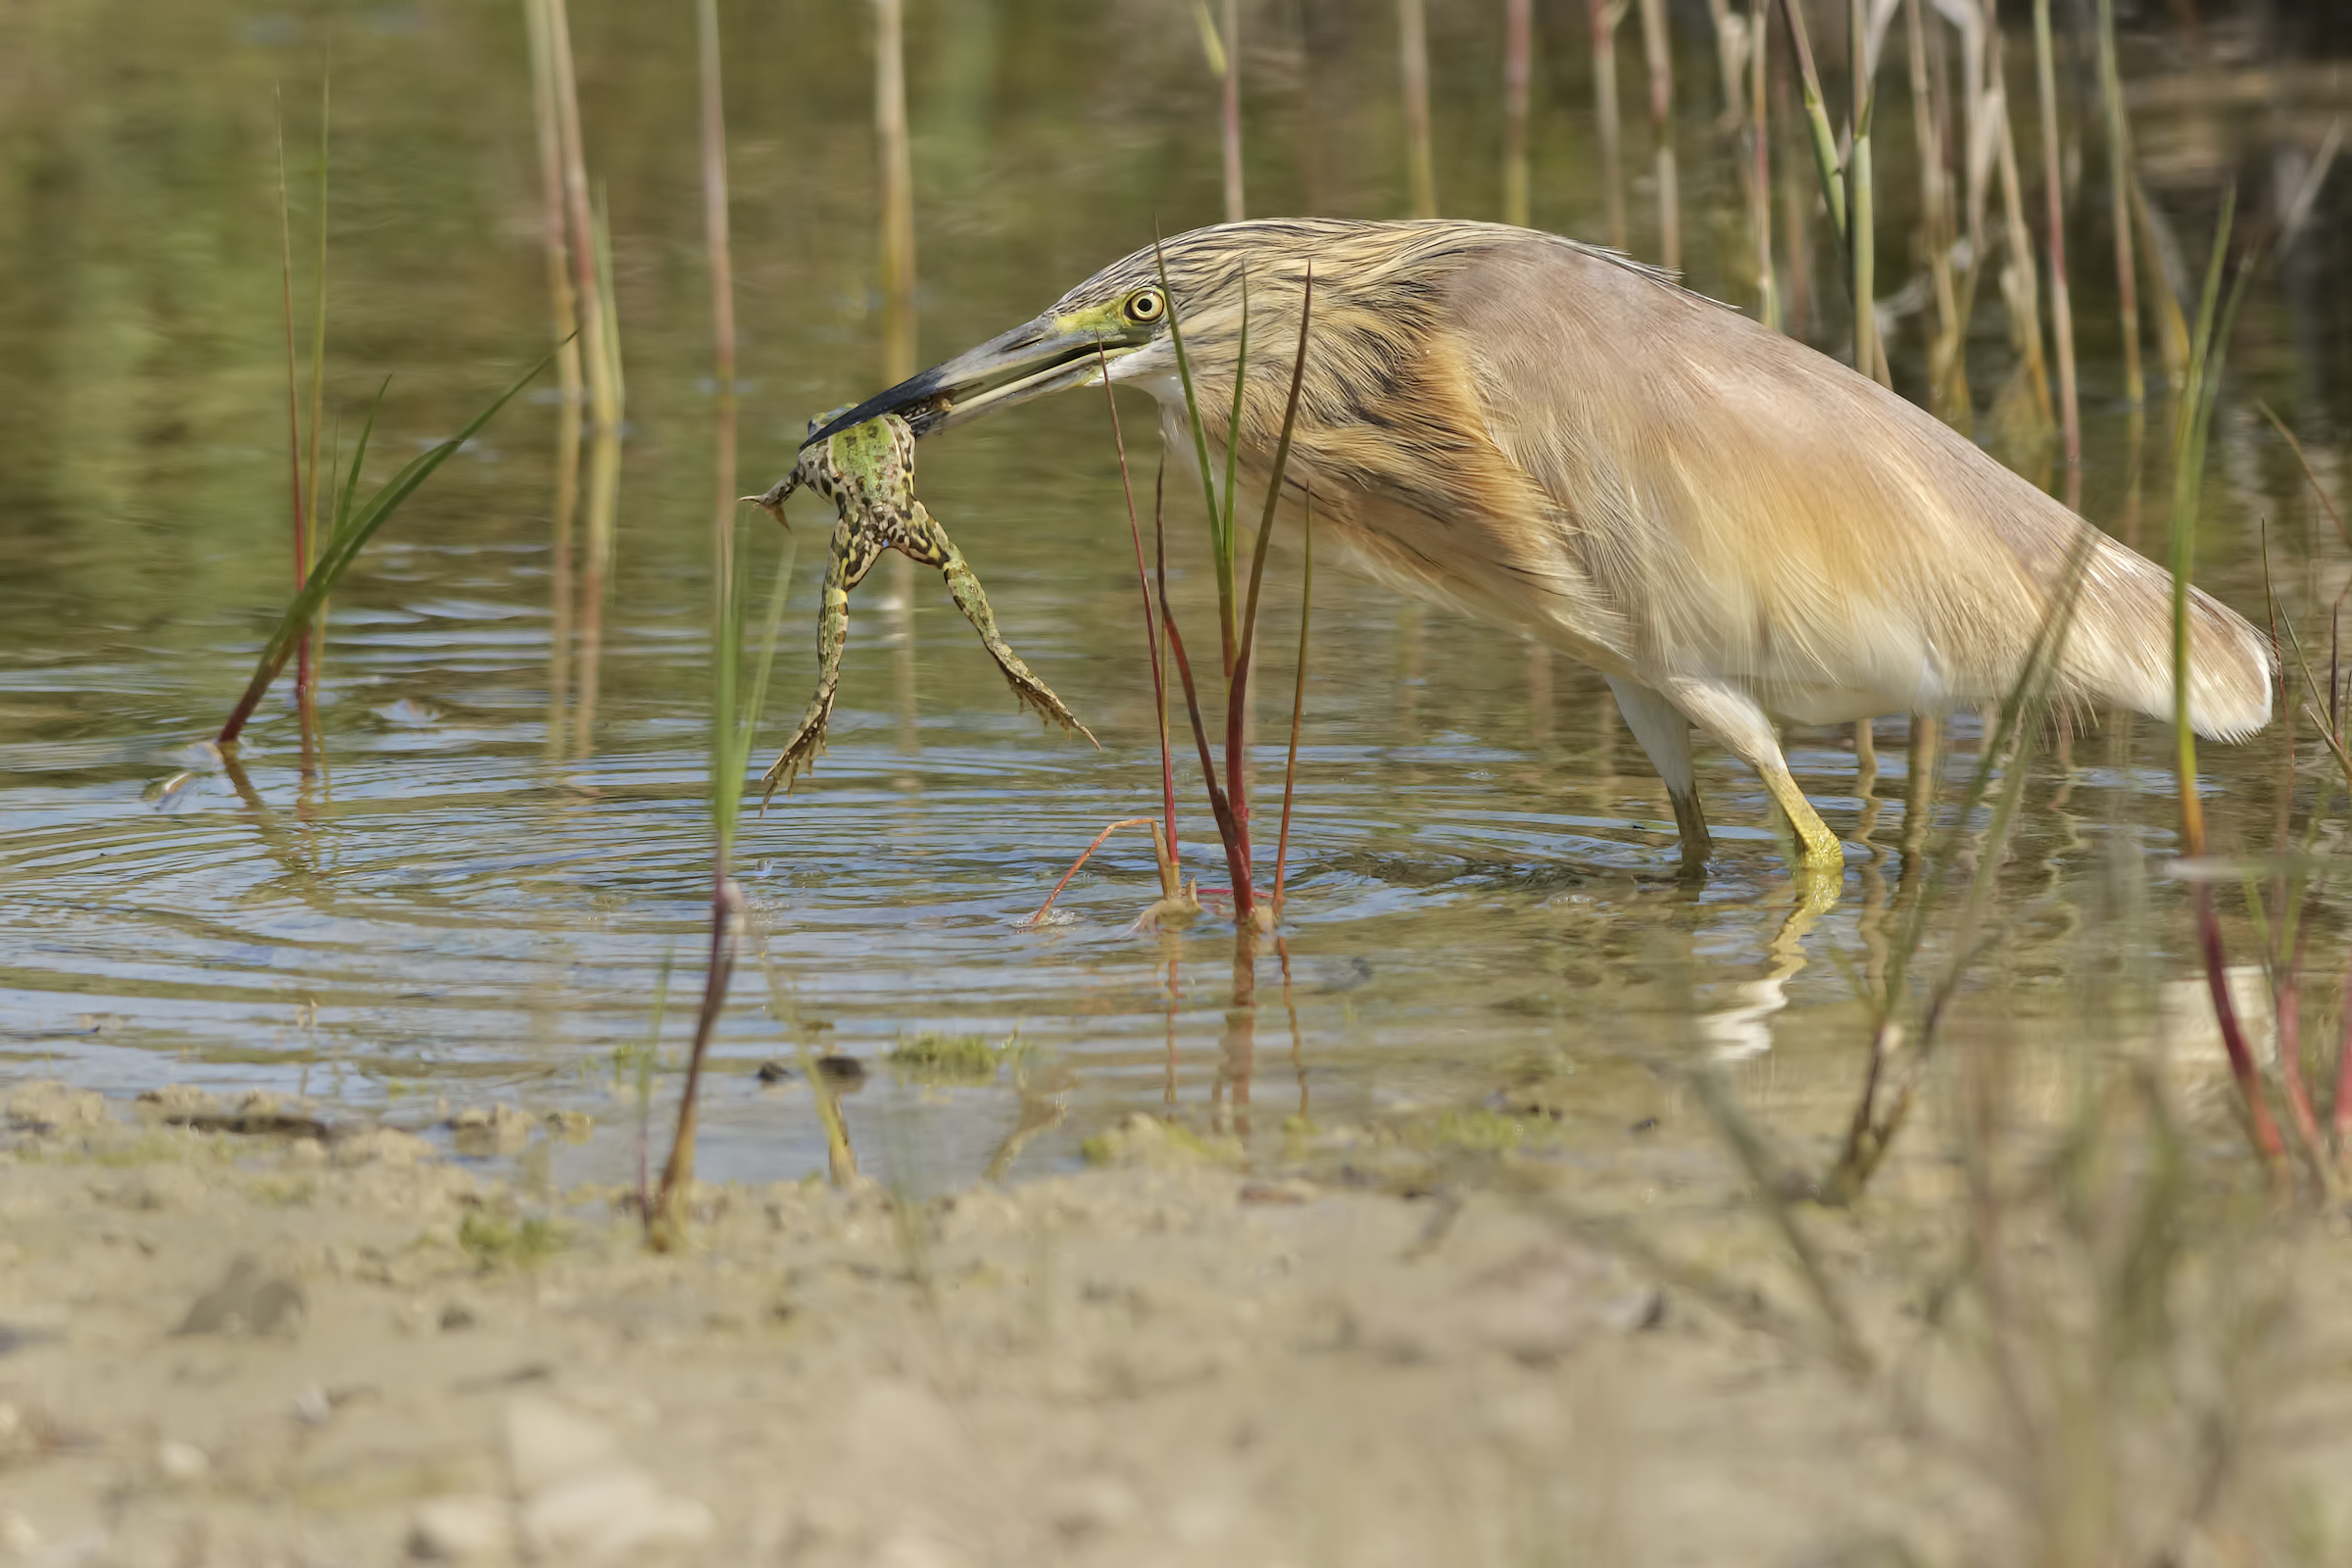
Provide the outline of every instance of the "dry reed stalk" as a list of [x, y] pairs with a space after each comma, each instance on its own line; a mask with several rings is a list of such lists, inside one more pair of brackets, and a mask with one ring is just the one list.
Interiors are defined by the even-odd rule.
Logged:
[[590, 208], [590, 225], [584, 239], [590, 271], [596, 280], [595, 318], [601, 325], [602, 365], [615, 421], [609, 426], [599, 419], [590, 450], [585, 564], [581, 576], [573, 727], [574, 756], [585, 758], [592, 752], [601, 685], [601, 629], [611, 565], [615, 552], [617, 496], [621, 462], [619, 414], [625, 404], [616, 314], [616, 298], [602, 182], [598, 182]]
[[1660, 262], [1671, 271], [1680, 270], [1681, 243], [1677, 159], [1673, 116], [1673, 68], [1671, 41], [1664, 0], [1640, 0], [1651, 122], [1656, 145], [1655, 157], [1660, 241]]
[[1744, 21], [1734, 11], [1732, 0], [1708, 0], [1710, 21], [1717, 47], [1717, 60], [1726, 106], [1719, 120], [1719, 126], [1728, 131], [1738, 127], [1746, 115], [1747, 39]]
[[884, 317], [884, 377], [894, 383], [913, 373], [916, 367], [914, 301], [916, 274], [912, 205], [910, 153], [905, 80], [902, 0], [873, 0], [875, 17], [875, 103], [880, 205], [880, 262]]
[[[324, 425], [323, 409], [324, 368], [327, 335], [327, 208], [331, 95], [329, 78], [322, 76], [319, 106], [319, 136], [317, 178], [317, 239], [312, 347], [312, 381], [307, 471], [311, 488], [310, 514], [314, 524], [303, 568], [306, 577], [323, 546], [317, 524], [329, 514], [333, 476], [320, 464], [320, 443]], [[302, 723], [307, 749], [317, 731], [316, 693], [323, 658], [327, 608], [323, 602], [306, 638], [303, 653], [306, 668], [300, 687]]]
[[1767, 0], [1752, 0], [1748, 24], [1749, 160], [1748, 171], [1749, 217], [1758, 275], [1759, 321], [1777, 331], [1783, 324], [1773, 255], [1770, 155], [1770, 120], [1768, 110], [1769, 45]]
[[1242, 146], [1240, 84], [1241, 60], [1239, 0], [1224, 0], [1223, 12], [1221, 134], [1223, 165], [1225, 221], [1241, 222], [1246, 215]]
[[573, 537], [579, 495], [580, 433], [583, 394], [577, 303], [571, 271], [564, 190], [564, 155], [547, 9], [542, 0], [522, 0], [532, 72], [533, 99], [543, 196], [542, 234], [550, 295], [553, 335], [557, 345], [560, 404], [556, 483], [551, 551], [548, 755], [561, 756], [564, 749], [569, 687], [573, 603]]
[[1948, 109], [1939, 93], [1943, 85], [1939, 59], [1932, 68], [1928, 48], [1929, 32], [1921, 17], [1920, 0], [1905, 0], [1906, 29], [1915, 134], [1922, 176], [1921, 247], [1927, 258], [1937, 310], [1937, 330], [1929, 348], [1931, 411], [1956, 427], [1967, 429], [1972, 412], [1967, 393], [1962, 344], [1964, 331], [1950, 255], [1957, 238], [1957, 216], [1953, 186], [1945, 155]]
[[2116, 44], [2113, 0], [2098, 0], [2097, 15], [2098, 69], [2105, 119], [2120, 322], [2122, 328], [2125, 387], [2129, 406], [2137, 411], [2145, 400], [2129, 171], [2132, 164], [2130, 125], [2122, 91]]
[[[311, 570], [312, 553], [300, 420], [292, 291], [291, 246], [284, 147], [282, 103], [276, 103], [276, 162], [281, 239], [281, 293], [284, 325], [288, 436], [288, 466], [292, 534], [293, 581], [298, 592], [305, 587]], [[296, 697], [298, 708], [307, 714], [311, 706], [312, 637], [307, 623], [302, 630], [296, 652]], [[307, 719], [303, 725], [306, 756], [311, 726]]]
[[[916, 268], [910, 142], [906, 105], [902, 0], [875, 0], [875, 115], [880, 211], [879, 259], [883, 314], [882, 373], [886, 383], [897, 384], [917, 370]], [[894, 674], [903, 749], [911, 752], [920, 746], [915, 711], [913, 562], [893, 551], [886, 565], [889, 604], [894, 608], [895, 633]]]
[[[1810, 245], [1810, 208], [1803, 179], [1795, 172], [1795, 159], [1783, 159], [1778, 182], [1782, 207], [1782, 230], [1787, 248], [1787, 296], [1783, 313], [1786, 331], [1802, 338], [1810, 331], [1812, 251]], [[1770, 88], [1776, 101], [1774, 119], [1784, 123], [1795, 123], [1796, 113], [1789, 99], [1789, 74], [1786, 71], [1773, 74]]]
[[1532, 0], [1505, 0], [1503, 221], [1523, 227], [1529, 223], [1530, 206], [1529, 168], [1529, 109], [1532, 40]]
[[592, 746], [601, 671], [601, 620], [605, 584], [612, 554], [619, 471], [619, 438], [622, 405], [614, 310], [609, 296], [609, 272], [598, 245], [566, 0], [536, 0], [544, 9], [559, 137], [563, 152], [564, 206], [582, 359], [593, 423], [588, 491], [572, 723], [574, 755], [586, 756]]
[[1630, 0], [1589, 0], [1595, 115], [1602, 167], [1602, 177], [1609, 244], [1622, 252], [1628, 246], [1621, 159], [1621, 119], [1617, 92], [1614, 42], [1616, 30], [1625, 16]]
[[[1997, 117], [1992, 123], [2010, 264], [2002, 272], [2001, 281], [2011, 319], [2012, 336], [2039, 429], [2044, 436], [2055, 421], [2041, 336], [2037, 275], [2031, 233], [2025, 218], [2022, 189], [2006, 88], [2004, 84], [1987, 89], [1988, 112]], [[1994, 83], [2006, 83], [2001, 37], [1988, 15], [1985, 45], [1988, 75]]]
[[[565, 219], [570, 238], [569, 253], [592, 417], [599, 440], [617, 437], [620, 418], [620, 397], [614, 374], [615, 348], [609, 340], [612, 318], [596, 263], [590, 183], [585, 161], [577, 83], [565, 0], [536, 0], [544, 8], [558, 130], [562, 151]], [[610, 547], [612, 518], [609, 513], [600, 520], [590, 517], [591, 552]]]
[[1875, 315], [1875, 192], [1873, 167], [1874, 64], [1869, 47], [1869, 10], [1866, 0], [1849, 0], [1849, 67], [1851, 78], [1851, 119], [1846, 162], [1849, 264], [1856, 337], [1855, 366], [1885, 385], [1892, 385]]
[[2037, 86], [2046, 193], [2046, 216], [2051, 294], [2051, 321], [2058, 363], [2060, 415], [2070, 506], [2079, 505], [2082, 460], [2082, 441], [2074, 336], [2066, 263], [2064, 194], [2049, 0], [2035, 0], [2034, 13]]
[[1432, 219], [1438, 216], [1432, 150], [1428, 77], [1427, 30], [1423, 0], [1397, 0], [1400, 71], [1409, 188], [1414, 218]]
[[714, 540], [731, 542], [737, 504], [737, 333], [734, 304], [722, 78], [715, 0], [697, 0], [701, 140], [706, 240], [712, 303], [713, 364], [716, 391]]

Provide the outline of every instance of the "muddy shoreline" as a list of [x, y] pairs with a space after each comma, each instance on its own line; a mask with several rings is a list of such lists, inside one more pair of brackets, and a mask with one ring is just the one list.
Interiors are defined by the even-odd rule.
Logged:
[[[877, 1186], [701, 1187], [684, 1254], [647, 1253], [626, 1193], [466, 1168], [410, 1133], [368, 1128], [319, 1140], [298, 1125], [187, 1125], [186, 1106], [114, 1104], [59, 1085], [16, 1087], [0, 1151], [0, 1561], [43, 1565], [385, 1564], [417, 1560], [829, 1564], [1945, 1563], [2005, 1561], [2032, 1522], [2000, 1468], [1963, 1360], [1917, 1327], [1918, 1292], [1872, 1232], [1900, 1228], [1899, 1201], [1810, 1220], [1878, 1360], [1856, 1371], [1809, 1331], [1804, 1290], [1753, 1207], [1719, 1185], [1502, 1155], [1440, 1182], [1374, 1181], [1330, 1160], [1246, 1171], [1213, 1143], [1131, 1119], [1081, 1173], [906, 1203]], [[2295, 1433], [2202, 1529], [2217, 1545], [2253, 1542], [2283, 1517], [2318, 1550], [2352, 1542], [2343, 1491], [2352, 1347], [2328, 1293], [2346, 1281], [2341, 1243], [2296, 1249], [2263, 1353], [2305, 1374], [2240, 1437], [2251, 1446], [2280, 1422]], [[1690, 1275], [1637, 1262], [1568, 1216], [1612, 1210]], [[1888, 1182], [1932, 1196], [1924, 1169]]]

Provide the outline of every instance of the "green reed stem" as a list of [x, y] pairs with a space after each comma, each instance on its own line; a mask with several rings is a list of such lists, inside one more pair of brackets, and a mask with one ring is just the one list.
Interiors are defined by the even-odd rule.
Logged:
[[1842, 249], [1848, 243], [1844, 181], [1838, 151], [1837, 134], [1829, 118], [1819, 76], [1798, 0], [1781, 0], [1782, 11], [1791, 37], [1799, 71], [1804, 109], [1816, 167], [1834, 231]]

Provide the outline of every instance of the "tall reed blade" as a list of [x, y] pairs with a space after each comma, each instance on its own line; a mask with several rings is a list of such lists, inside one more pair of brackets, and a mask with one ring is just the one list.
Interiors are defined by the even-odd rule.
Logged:
[[1242, 151], [1242, 131], [1240, 98], [1240, 72], [1241, 68], [1239, 0], [1224, 0], [1224, 23], [1221, 117], [1221, 133], [1225, 221], [1241, 222], [1246, 215]]
[[1655, 145], [1655, 171], [1659, 219], [1660, 262], [1670, 270], [1681, 270], [1681, 242], [1677, 154], [1675, 145], [1673, 58], [1665, 0], [1640, 0], [1648, 86], [1648, 99]]
[[578, 506], [581, 424], [585, 411], [576, 292], [572, 279], [565, 201], [564, 158], [547, 5], [541, 0], [522, 0], [532, 70], [534, 111], [543, 197], [542, 227], [554, 340], [558, 343], [559, 414], [556, 486], [551, 530], [548, 756], [564, 755], [568, 712], [573, 611], [573, 537]]
[[1830, 121], [1799, 0], [1781, 0], [1783, 14], [1788, 28], [1799, 74], [1808, 133], [1818, 175], [1834, 232], [1841, 249], [1847, 247], [1847, 224], [1845, 179], [1836, 132]]
[[2145, 401], [2130, 175], [2132, 157], [2128, 115], [2124, 104], [2117, 56], [2113, 0], [2097, 0], [2098, 68], [2105, 120], [2115, 255], [2124, 360], [2125, 392], [2130, 406], [2136, 410]]
[[2066, 263], [2064, 196], [2049, 0], [2034, 0], [2036, 69], [2046, 198], [2052, 326], [2058, 363], [2060, 411], [2064, 458], [2069, 480], [2069, 505], [2079, 501], [2082, 442], [2073, 325]]
[[1413, 217], [1432, 220], [1438, 216], [1432, 149], [1428, 76], [1427, 30], [1423, 0], [1397, 0], [1400, 69], [1408, 178]]
[[1852, 100], [1851, 146], [1847, 163], [1850, 278], [1855, 319], [1856, 368], [1887, 386], [1890, 378], [1880, 338], [1875, 304], [1875, 200], [1872, 136], [1876, 109], [1866, 0], [1849, 0], [1849, 58]]
[[[330, 78], [321, 75], [316, 200], [317, 233], [311, 364], [312, 376], [307, 473], [310, 490], [310, 514], [314, 522], [309, 541], [309, 553], [302, 564], [305, 577], [314, 564], [320, 542], [316, 524], [323, 514], [333, 476], [321, 470], [320, 444], [324, 422], [323, 408], [324, 369], [327, 332], [327, 208], [331, 114]], [[307, 728], [316, 731], [315, 704], [318, 664], [323, 659], [327, 607], [323, 602], [302, 652], [308, 670], [300, 681]]]
[[1627, 10], [1629, 0], [1588, 0], [1591, 28], [1594, 101], [1609, 245], [1623, 252], [1628, 245], [1620, 150], [1621, 130], [1614, 50], [1615, 33]]
[[1529, 221], [1528, 127], [1533, 21], [1531, 0], [1505, 0], [1503, 221], [1524, 227]]
[[884, 313], [884, 375], [893, 383], [914, 373], [916, 354], [914, 303], [916, 273], [910, 152], [906, 92], [902, 0], [875, 0], [875, 105], [881, 206], [880, 249]]
[[1758, 276], [1758, 320], [1775, 331], [1783, 328], [1783, 316], [1775, 270], [1772, 224], [1772, 196], [1768, 99], [1769, 66], [1769, 22], [1765, 0], [1753, 0], [1748, 20], [1748, 83], [1749, 142], [1748, 178], [1749, 220]]
[[[283, 110], [281, 102], [276, 107], [276, 159], [281, 240], [281, 294], [284, 321], [288, 446], [288, 469], [292, 531], [293, 582], [300, 591], [311, 572], [312, 555], [297, 383], [290, 227], [284, 147]], [[303, 730], [307, 749], [310, 731], [311, 668], [312, 650], [306, 618], [297, 661], [296, 699], [304, 717]]]

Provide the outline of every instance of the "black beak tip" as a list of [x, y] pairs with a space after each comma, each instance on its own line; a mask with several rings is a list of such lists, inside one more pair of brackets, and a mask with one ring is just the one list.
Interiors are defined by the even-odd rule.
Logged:
[[948, 413], [947, 400], [936, 369], [924, 371], [861, 403], [810, 420], [811, 429], [801, 445], [802, 450], [841, 432], [885, 415], [896, 414], [906, 419], [914, 435], [920, 437], [939, 425]]

